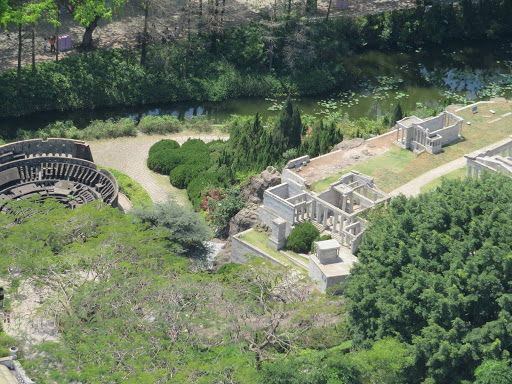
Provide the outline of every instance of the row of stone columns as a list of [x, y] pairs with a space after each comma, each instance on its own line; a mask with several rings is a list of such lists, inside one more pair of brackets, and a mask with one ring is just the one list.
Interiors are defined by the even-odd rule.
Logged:
[[482, 167], [478, 166], [476, 166], [473, 164], [467, 163], [467, 172], [466, 176], [469, 177], [473, 177], [478, 178], [483, 170]]

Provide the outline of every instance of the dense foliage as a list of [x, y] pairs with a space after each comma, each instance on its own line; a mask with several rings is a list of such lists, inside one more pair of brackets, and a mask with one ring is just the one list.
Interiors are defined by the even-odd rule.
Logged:
[[[70, 382], [97, 383], [215, 383], [222, 382], [243, 383], [258, 382], [261, 367], [267, 361], [280, 360], [292, 351], [346, 341], [347, 332], [335, 330], [342, 312], [340, 299], [311, 296], [307, 284], [297, 277], [291, 278], [289, 272], [258, 262], [245, 266], [230, 264], [216, 275], [199, 270], [197, 265], [175, 255], [174, 251], [201, 234], [183, 220], [178, 208], [161, 206], [151, 209], [144, 219], [152, 226], [98, 202], [69, 211], [51, 200], [42, 205], [25, 201], [14, 201], [12, 206], [17, 214], [0, 216], [0, 258], [2, 278], [13, 287], [16, 281], [22, 294], [26, 286], [45, 287], [45, 302], [38, 310], [38, 316], [55, 322], [59, 335], [59, 341], [42, 343], [38, 348], [31, 346], [32, 360], [23, 364], [40, 383], [66, 383]], [[20, 276], [9, 275], [7, 267], [15, 265], [22, 271]], [[8, 292], [8, 298], [16, 302], [16, 297]], [[1, 336], [0, 347], [8, 342]], [[175, 232], [176, 226], [183, 226], [180, 233]]]
[[314, 240], [320, 237], [320, 233], [318, 229], [310, 222], [304, 222], [294, 227], [291, 232], [287, 240], [287, 248], [295, 252], [304, 253], [308, 253], [312, 246]]
[[[239, 96], [263, 96], [291, 94], [309, 95], [326, 93], [338, 88], [348, 76], [341, 62], [343, 58], [355, 51], [363, 49], [397, 49], [406, 50], [432, 43], [438, 44], [458, 39], [497, 38], [511, 33], [512, 0], [481, 0], [475, 3], [465, 0], [458, 3], [435, 2], [431, 7], [423, 7], [352, 17], [341, 17], [328, 21], [310, 21], [306, 25], [299, 19], [292, 19], [284, 23], [261, 23], [234, 27], [220, 33], [216, 30], [192, 38], [191, 45], [185, 42], [168, 45], [155, 45], [149, 48], [146, 67], [139, 65], [140, 53], [118, 50], [95, 52], [63, 59], [58, 63], [38, 63], [36, 72], [27, 67], [21, 70], [21, 88], [16, 90], [16, 69], [0, 73], [0, 95], [10, 95], [0, 106], [0, 116], [17, 115], [46, 110], [59, 110], [156, 103], [184, 100], [207, 100], [216, 101]], [[183, 67], [186, 55], [188, 64], [186, 72]]]
[[432, 383], [459, 383], [474, 379], [475, 369], [485, 360], [507, 359], [512, 351], [512, 229], [511, 206], [512, 180], [499, 174], [484, 174], [481, 179], [453, 180], [445, 181], [435, 192], [414, 198], [397, 197], [386, 207], [376, 210], [370, 220], [370, 227], [363, 238], [358, 254], [359, 262], [353, 267], [345, 294], [350, 300], [349, 311], [354, 340], [357, 344], [367, 345], [386, 336], [397, 336], [401, 342], [410, 344], [415, 363], [414, 372], [415, 382]]

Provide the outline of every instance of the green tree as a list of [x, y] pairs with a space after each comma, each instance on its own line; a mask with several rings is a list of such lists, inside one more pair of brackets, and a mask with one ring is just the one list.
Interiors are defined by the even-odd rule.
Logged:
[[500, 174], [485, 174], [479, 179], [445, 181], [435, 192], [408, 199], [401, 197], [393, 199], [390, 205], [376, 209], [370, 216], [369, 230], [365, 234], [358, 252], [359, 263], [352, 268], [345, 292], [349, 305], [349, 317], [356, 345], [371, 345], [375, 340], [394, 335], [402, 342], [411, 344], [411, 351], [416, 362], [414, 375], [417, 380], [439, 383], [459, 383], [474, 379], [473, 372], [486, 359], [498, 360], [512, 352], [511, 300], [509, 278], [512, 268], [509, 245], [512, 240], [512, 219], [506, 214], [512, 207], [508, 196], [512, 191], [512, 180]]
[[476, 369], [475, 374], [475, 380], [474, 384], [505, 384], [512, 383], [512, 369], [510, 360], [489, 360], [484, 362]]
[[85, 29], [82, 40], [82, 48], [85, 50], [91, 50], [93, 41], [92, 36], [97, 26], [100, 19], [104, 18], [111, 21], [114, 14], [122, 9], [126, 3], [124, 0], [69, 0], [72, 7], [71, 12], [74, 18], [81, 26], [85, 27]]

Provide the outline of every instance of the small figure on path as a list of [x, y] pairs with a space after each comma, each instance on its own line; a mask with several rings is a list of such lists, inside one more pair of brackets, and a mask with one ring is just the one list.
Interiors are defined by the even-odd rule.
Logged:
[[55, 52], [56, 52], [55, 45], [55, 37], [53, 34], [50, 39], [50, 53]]
[[45, 36], [43, 44], [44, 48], [44, 53], [48, 52], [47, 51], [47, 44], [48, 42], [46, 37]]
[[180, 34], [178, 29], [176, 26], [173, 34], [174, 38], [179, 38]]

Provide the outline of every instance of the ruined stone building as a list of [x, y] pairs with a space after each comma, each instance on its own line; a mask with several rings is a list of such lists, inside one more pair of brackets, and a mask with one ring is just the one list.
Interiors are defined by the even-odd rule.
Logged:
[[509, 176], [512, 176], [512, 135], [510, 138], [498, 143], [491, 148], [485, 151], [476, 151], [470, 154], [465, 155], [467, 167], [467, 177], [479, 177], [484, 170], [492, 172], [501, 172]]
[[0, 146], [0, 212], [4, 211], [8, 201], [14, 199], [21, 200], [35, 197], [40, 201], [49, 198], [54, 198], [72, 208], [97, 200], [103, 201], [112, 206], [117, 206], [119, 189], [117, 181], [113, 175], [105, 169], [99, 170], [93, 160], [90, 148], [85, 142], [65, 139], [51, 139], [43, 140], [37, 139], [18, 142]]
[[447, 111], [445, 111], [433, 118], [425, 120], [414, 116], [407, 117], [397, 122], [396, 127], [396, 139], [395, 144], [402, 148], [417, 151], [425, 150], [432, 155], [441, 152], [443, 146], [458, 140], [462, 137], [462, 129], [463, 119]]
[[[268, 189], [264, 192], [263, 204], [260, 208], [259, 213], [260, 220], [272, 229], [272, 234], [269, 240], [269, 245], [278, 250], [285, 247], [287, 238], [294, 226], [305, 221], [311, 221], [323, 234], [330, 234], [332, 239], [325, 242], [319, 242], [315, 244], [315, 253], [309, 256], [309, 274], [322, 292], [344, 281], [349, 274], [351, 266], [358, 259], [353, 255], [356, 253], [366, 227], [365, 220], [360, 216], [363, 212], [381, 202], [388, 202], [391, 198], [378, 189], [374, 182], [373, 178], [355, 171], [349, 172], [330, 185], [329, 189], [319, 194], [305, 190], [304, 180], [300, 178], [297, 174], [289, 169], [294, 167], [297, 161], [292, 160], [282, 174], [282, 184]], [[300, 163], [310, 160], [301, 158]], [[348, 252], [342, 250], [348, 248]]]

